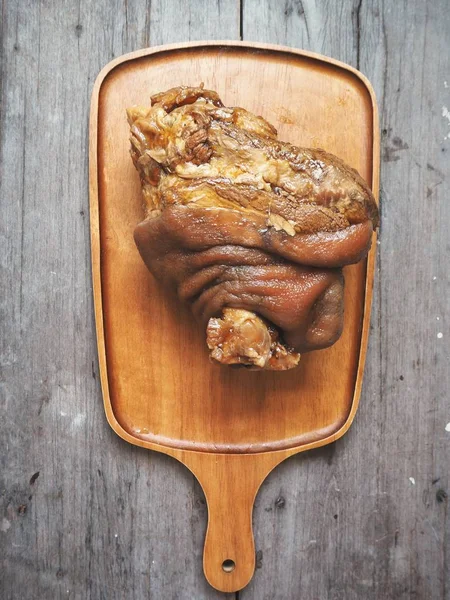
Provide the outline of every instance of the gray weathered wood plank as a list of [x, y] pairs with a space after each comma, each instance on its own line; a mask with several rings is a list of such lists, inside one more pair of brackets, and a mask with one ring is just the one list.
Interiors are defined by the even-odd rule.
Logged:
[[[87, 198], [87, 118], [90, 90], [97, 71], [112, 57], [144, 46], [190, 39], [239, 37], [239, 2], [161, 2], [42, 3], [27, 1], [2, 3], [1, 141], [1, 282], [0, 391], [5, 410], [0, 427], [0, 488], [1, 598], [56, 598], [153, 598], [210, 599], [224, 597], [207, 587], [201, 571], [201, 553], [206, 516], [202, 493], [190, 474], [169, 458], [128, 446], [110, 431], [104, 419], [98, 384], [90, 286]], [[449, 121], [444, 107], [450, 108], [449, 14], [444, 0], [432, 2], [278, 2], [243, 0], [243, 38], [302, 47], [330, 55], [360, 67], [373, 81], [379, 100], [383, 134], [383, 220], [369, 355], [360, 410], [349, 434], [336, 445], [289, 460], [272, 474], [258, 496], [254, 518], [259, 566], [252, 584], [239, 595], [244, 599], [295, 600], [299, 598], [415, 598], [446, 599], [450, 597], [448, 549], [450, 531], [447, 504], [449, 451], [448, 346], [448, 241]]]
[[337, 3], [332, 0], [313, 1], [285, 0], [274, 2], [270, 0], [244, 0], [243, 5], [242, 32], [244, 40], [281, 44], [313, 51], [331, 56], [344, 62], [355, 63], [357, 56], [356, 33], [357, 23], [356, 14], [357, 4], [348, 0]]
[[449, 485], [450, 435], [444, 428], [450, 420], [449, 385], [449, 278], [448, 274], [450, 206], [448, 202], [450, 171], [450, 124], [445, 107], [450, 108], [450, 15], [446, 0], [431, 2], [337, 2], [244, 0], [243, 38], [281, 43], [324, 53], [359, 67], [372, 80], [378, 97], [382, 132], [382, 221], [370, 345], [361, 404], [353, 427], [344, 439], [329, 447], [291, 459], [273, 472], [258, 495], [254, 518], [260, 568], [249, 587], [240, 594], [242, 600], [353, 599], [450, 599], [450, 564], [448, 559], [450, 531], [447, 494]]
[[239, 6], [235, 0], [201, 1], [192, 3], [187, 14], [185, 3], [158, 0], [130, 2], [17, 2], [4, 0], [2, 10], [1, 170], [1, 280], [0, 390], [4, 412], [0, 426], [0, 529], [1, 557], [0, 596], [3, 600], [80, 599], [214, 599], [228, 597], [209, 588], [202, 574], [202, 548], [206, 522], [206, 510], [201, 489], [187, 470], [165, 456], [131, 447], [110, 431], [104, 416], [97, 372], [90, 271], [87, 154], [87, 133], [90, 92], [99, 69], [113, 57], [148, 45], [187, 39], [239, 37]]

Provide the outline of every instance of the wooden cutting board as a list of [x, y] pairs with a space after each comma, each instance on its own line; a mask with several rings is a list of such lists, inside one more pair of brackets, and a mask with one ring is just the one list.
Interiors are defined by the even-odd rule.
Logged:
[[218, 367], [209, 362], [205, 344], [205, 332], [193, 320], [188, 309], [169, 296], [148, 273], [133, 242], [133, 228], [143, 217], [139, 178], [130, 158], [126, 108], [135, 104], [148, 105], [151, 94], [179, 85], [196, 85], [203, 81], [206, 88], [217, 90], [226, 106], [241, 106], [264, 117], [278, 128], [280, 139], [302, 146], [320, 147], [339, 156], [360, 172], [378, 196], [379, 179], [379, 134], [376, 101], [372, 87], [363, 75], [345, 64], [314, 54], [282, 47], [238, 42], [205, 42], [151, 48], [123, 56], [109, 63], [99, 74], [93, 90], [90, 123], [90, 207], [93, 283], [100, 372], [106, 416], [113, 430], [128, 442], [170, 455], [185, 464], [199, 480], [206, 497], [209, 515], [204, 552], [204, 572], [211, 585], [224, 592], [238, 591], [248, 583], [256, 567], [251, 515], [255, 496], [263, 480], [276, 465], [293, 454], [333, 442], [347, 431], [354, 417], [360, 395], [369, 328], [375, 253], [375, 237], [367, 260], [345, 269], [345, 325], [342, 337], [332, 348], [304, 355], [298, 368], [288, 372], [253, 372]]

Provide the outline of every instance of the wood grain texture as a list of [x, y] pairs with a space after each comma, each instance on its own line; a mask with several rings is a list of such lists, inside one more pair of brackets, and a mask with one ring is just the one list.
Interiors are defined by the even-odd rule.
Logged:
[[[202, 576], [202, 549], [206, 525], [206, 510], [203, 494], [189, 471], [171, 459], [134, 448], [119, 439], [106, 424], [101, 399], [96, 358], [89, 248], [87, 132], [90, 96], [94, 79], [101, 68], [115, 56], [153, 43], [161, 31], [185, 38], [239, 37], [237, 2], [197, 2], [190, 29], [179, 4], [168, 8], [165, 2], [61, 2], [4, 2], [2, 11], [1, 182], [1, 369], [0, 480], [0, 597], [4, 600], [80, 599], [214, 599], [227, 597], [212, 590]], [[219, 9], [229, 16], [219, 23]]]
[[[102, 66], [116, 55], [150, 45], [190, 39], [239, 38], [239, 2], [189, 2], [198, 20], [186, 18], [185, 3], [156, 1], [56, 3], [2, 0], [1, 125], [1, 278], [0, 393], [5, 409], [0, 425], [0, 491], [1, 597], [6, 599], [87, 598], [224, 599], [205, 584], [201, 570], [201, 550], [206, 522], [205, 500], [190, 474], [170, 458], [129, 446], [117, 438], [105, 423], [98, 382], [92, 309], [87, 217], [87, 114], [92, 81]], [[449, 14], [446, 0], [429, 2], [385, 0], [274, 2], [243, 0], [243, 38], [310, 49], [359, 66], [374, 84], [379, 102], [383, 139], [382, 225], [369, 352], [360, 409], [350, 433], [334, 445], [293, 458], [274, 471], [258, 496], [254, 519], [258, 569], [250, 587], [240, 593], [240, 600], [365, 599], [450, 599], [448, 490], [449, 436], [444, 427], [449, 420], [449, 287], [448, 283], [450, 142], [444, 106], [450, 109]]]
[[245, 600], [295, 600], [299, 598], [360, 600], [425, 598], [444, 600], [450, 598], [449, 544], [450, 526], [446, 495], [449, 486], [450, 442], [445, 426], [449, 419], [449, 281], [448, 274], [450, 206], [448, 202], [450, 167], [449, 125], [441, 107], [450, 105], [449, 42], [450, 17], [447, 2], [285, 2], [275, 3], [244, 0], [244, 38], [290, 44], [331, 55], [360, 68], [373, 83], [379, 103], [382, 134], [381, 205], [382, 221], [369, 348], [359, 412], [349, 434], [334, 445], [289, 460], [270, 475], [257, 497], [254, 515], [257, 561], [260, 567], [249, 587], [239, 597]]

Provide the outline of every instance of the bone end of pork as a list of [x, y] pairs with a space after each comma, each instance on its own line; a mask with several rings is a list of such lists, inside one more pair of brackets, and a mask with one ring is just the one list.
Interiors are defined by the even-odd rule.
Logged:
[[300, 354], [288, 348], [280, 341], [278, 331], [253, 312], [242, 309], [225, 308], [221, 317], [214, 317], [209, 320], [206, 331], [207, 339], [207, 345], [210, 351], [210, 357], [213, 362], [223, 365], [240, 366], [253, 370], [276, 370], [283, 371], [296, 367], [300, 359]]

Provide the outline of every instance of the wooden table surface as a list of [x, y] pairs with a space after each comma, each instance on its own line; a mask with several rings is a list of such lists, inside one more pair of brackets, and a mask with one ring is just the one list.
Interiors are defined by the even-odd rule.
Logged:
[[[238, 597], [242, 600], [309, 600], [450, 599], [450, 530], [448, 500], [450, 460], [449, 338], [450, 18], [449, 0], [302, 0], [138, 0], [86, 1], [2, 0], [1, 125], [1, 283], [0, 388], [2, 407], [0, 438], [0, 599], [5, 600], [101, 599], [208, 600]], [[91, 289], [88, 200], [88, 111], [92, 85], [100, 68], [115, 56], [147, 46], [187, 40], [240, 38], [308, 49], [348, 62], [370, 78], [378, 96], [382, 133], [382, 218], [370, 342], [361, 404], [352, 430], [334, 445], [290, 459], [272, 473], [258, 494], [254, 514], [258, 569], [249, 587], [229, 597], [210, 588], [202, 576], [202, 548], [207, 516], [203, 493], [191, 474], [171, 458], [127, 445], [111, 431], [105, 420], [98, 378]]]

